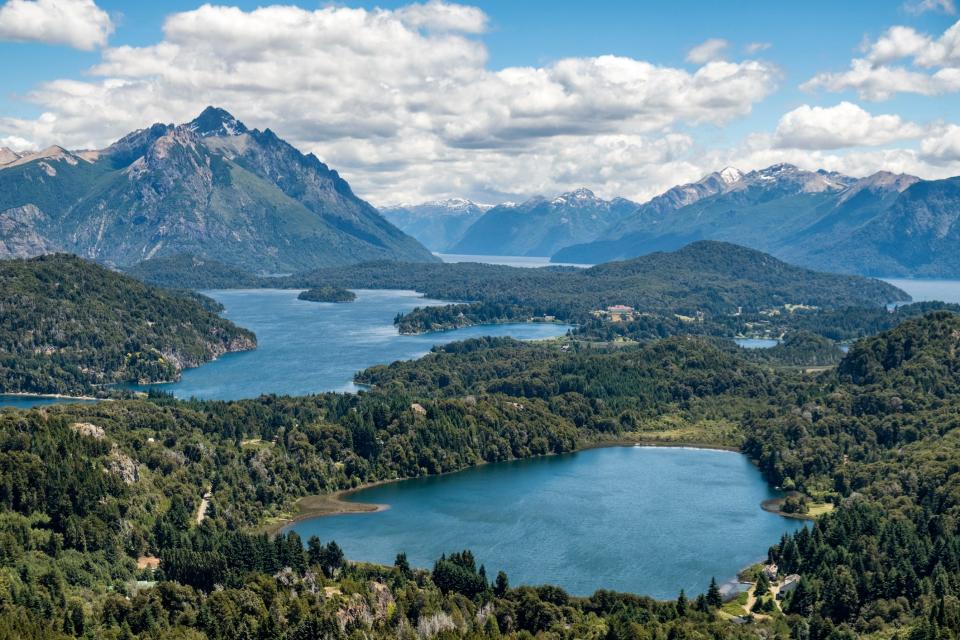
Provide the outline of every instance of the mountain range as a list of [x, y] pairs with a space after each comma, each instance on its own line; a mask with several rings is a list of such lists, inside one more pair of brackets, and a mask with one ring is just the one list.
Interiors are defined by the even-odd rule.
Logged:
[[312, 154], [304, 154], [269, 130], [249, 129], [225, 110], [209, 106], [195, 119], [183, 125], [158, 124], [130, 133], [103, 150], [74, 152], [55, 146], [29, 154], [0, 150], [0, 258], [25, 257], [64, 250], [112, 266], [128, 266], [149, 258], [188, 254], [263, 273], [286, 272], [372, 260], [433, 261], [437, 259], [417, 241], [392, 225], [372, 206], [355, 195], [345, 180]]
[[416, 238], [432, 251], [443, 252], [447, 251], [461, 239], [469, 227], [486, 213], [492, 206], [473, 202], [462, 198], [447, 199], [411, 205], [400, 205], [380, 208], [380, 212], [386, 219], [406, 233]]
[[590, 189], [580, 188], [550, 199], [539, 196], [518, 204], [506, 203], [492, 208], [470, 226], [449, 252], [459, 254], [475, 254], [535, 256], [549, 256], [564, 247], [597, 238], [609, 227], [636, 210], [638, 204], [622, 198], [607, 200], [597, 197]]
[[677, 186], [646, 203], [604, 231], [598, 239], [566, 247], [552, 255], [553, 262], [598, 263], [677, 248], [700, 239], [726, 240], [759, 249], [796, 264], [822, 270], [883, 276], [960, 277], [960, 178], [928, 181], [910, 175], [881, 172], [859, 179], [828, 171], [805, 171], [785, 163], [744, 174], [732, 168], [711, 174], [696, 183]]

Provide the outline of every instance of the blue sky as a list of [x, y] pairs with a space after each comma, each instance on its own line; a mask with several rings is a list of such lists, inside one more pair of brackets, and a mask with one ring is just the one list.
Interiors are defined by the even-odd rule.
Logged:
[[[336, 84], [354, 100], [363, 95], [356, 117], [380, 123], [366, 128], [348, 122], [350, 102], [338, 97], [339, 112], [325, 114], [322, 93], [309, 95], [299, 115], [287, 105], [263, 105], [247, 100], [233, 87], [197, 87], [195, 106], [184, 99], [183, 77], [164, 84], [143, 71], [143, 48], [179, 38], [195, 38], [182, 47], [181, 55], [210, 56], [243, 66], [245, 54], [237, 54], [238, 41], [249, 34], [223, 27], [221, 39], [202, 44], [202, 23], [188, 27], [185, 37], [164, 33], [168, 16], [193, 16], [200, 3], [181, 1], [152, 3], [97, 0], [96, 7], [110, 17], [108, 41], [89, 50], [55, 42], [65, 37], [47, 32], [15, 39], [0, 7], [0, 59], [14, 63], [0, 65], [0, 138], [44, 146], [61, 135], [65, 145], [103, 144], [132, 128], [138, 116], [174, 121], [202, 108], [202, 101], [230, 99], [224, 106], [256, 126], [270, 126], [299, 145], [313, 151], [384, 200], [394, 199], [457, 195], [492, 198], [579, 186], [569, 182], [582, 174], [575, 159], [552, 160], [551, 175], [537, 174], [527, 187], [517, 181], [501, 187], [496, 155], [528, 165], [532, 153], [538, 157], [602, 139], [625, 165], [628, 159], [612, 147], [628, 145], [633, 162], [649, 162], [647, 170], [613, 179], [610, 166], [599, 161], [583, 167], [584, 181], [608, 195], [631, 184], [635, 198], [710, 169], [702, 162], [739, 161], [750, 166], [781, 154], [787, 159], [864, 171], [882, 168], [924, 170], [935, 177], [953, 170], [953, 147], [920, 152], [926, 138], [951, 134], [959, 102], [956, 88], [937, 89], [932, 96], [897, 87], [879, 100], [852, 85], [800, 87], [819, 74], [844, 72], [894, 26], [937, 40], [958, 21], [951, 3], [934, 3], [924, 12], [902, 0], [890, 2], [717, 3], [677, 0], [667, 3], [604, 1], [501, 1], [419, 5], [427, 14], [451, 7], [470, 18], [485, 17], [483, 28], [455, 29], [457, 37], [481, 47], [486, 73], [525, 67], [540, 73], [567, 59], [590, 61], [609, 55], [691, 75], [714, 60], [689, 61], [689, 50], [712, 38], [727, 42], [718, 58], [741, 66], [757, 60], [764, 74], [754, 85], [731, 85], [731, 96], [704, 97], [706, 110], [710, 99], [735, 98], [738, 91], [758, 92], [714, 118], [697, 109], [658, 119], [645, 91], [621, 104], [577, 105], [561, 113], [546, 105], [539, 120], [550, 123], [551, 133], [535, 132], [530, 119], [499, 131], [463, 132], [474, 119], [512, 118], [516, 108], [512, 103], [507, 113], [471, 94], [461, 114], [439, 114], [427, 124], [422, 105], [385, 116], [383, 98], [371, 94], [395, 78], [346, 76]], [[757, 137], [772, 137], [787, 113], [808, 107], [833, 108], [846, 101], [870, 115], [893, 116], [914, 127], [914, 135], [886, 133], [824, 144], [819, 150], [811, 140], [762, 142]], [[306, 20], [315, 10], [383, 9], [409, 28], [409, 2], [296, 3]], [[45, 91], [45, 83], [73, 79], [89, 89], [115, 78], [133, 79], [128, 89], [96, 98], [70, 90]], [[953, 57], [921, 68], [907, 55], [880, 63], [929, 75], [955, 64]], [[446, 182], [422, 175], [429, 165], [455, 167], [456, 178]], [[407, 43], [372, 29], [370, 37], [383, 38], [383, 57], [406, 54], [391, 48]], [[589, 82], [572, 90], [561, 77], [554, 82], [581, 102], [591, 102]], [[465, 94], [482, 82], [462, 79], [480, 73], [473, 60], [455, 82], [466, 82]], [[449, 35], [418, 26], [429, 50]], [[225, 2], [247, 16], [264, 2]], [[121, 47], [134, 47], [132, 54], [116, 53], [110, 70], [93, 69]], [[310, 52], [295, 52], [301, 61], [331, 50], [314, 41]], [[291, 77], [291, 100], [300, 100], [304, 78]], [[526, 79], [518, 93], [500, 100], [531, 100]], [[800, 125], [833, 118], [829, 112], [805, 116]], [[416, 159], [401, 158], [403, 146], [419, 149]], [[397, 91], [413, 94], [418, 88], [412, 80]], [[92, 0], [39, 0], [43, 3], [88, 3]], [[55, 123], [37, 124], [42, 113], [53, 114]], [[450, 55], [468, 58], [475, 53], [463, 47]], [[415, 58], [401, 72], [420, 73]], [[634, 104], [645, 117], [623, 115]], [[96, 120], [97, 99], [104, 100], [102, 118]], [[35, 0], [7, 0], [7, 5], [29, 5]], [[749, 53], [746, 47], [757, 42], [769, 46]], [[865, 131], [888, 123], [862, 122]], [[149, 92], [134, 99], [134, 86]], [[430, 95], [431, 108], [445, 95]], [[185, 57], [165, 62], [183, 67]], [[317, 37], [315, 31], [304, 31], [304, 39]], [[262, 86], [250, 96], [263, 96]], [[403, 186], [383, 185], [393, 179]]]

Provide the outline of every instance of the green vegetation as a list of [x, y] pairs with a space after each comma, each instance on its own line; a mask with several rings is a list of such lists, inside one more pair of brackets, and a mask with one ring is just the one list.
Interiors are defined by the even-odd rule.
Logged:
[[307, 301], [336, 303], [353, 302], [356, 298], [356, 294], [349, 290], [338, 287], [324, 286], [303, 291], [298, 295], [298, 299]]
[[[439, 347], [421, 360], [374, 367], [357, 376], [370, 392], [221, 402], [180, 401], [167, 397], [0, 412], [0, 637], [191, 638], [635, 638], [851, 638], [855, 636], [953, 638], [960, 632], [960, 422], [960, 315], [938, 310], [857, 342], [837, 367], [815, 374], [782, 363], [797, 353], [828, 354], [822, 341], [801, 335], [766, 360], [708, 337], [681, 335], [619, 347], [581, 342], [523, 343], [508, 339], [478, 339]], [[752, 457], [770, 482], [793, 492], [796, 510], [830, 504], [812, 526], [773, 542], [768, 559], [801, 579], [779, 608], [769, 595], [758, 599], [752, 623], [738, 626], [719, 613], [724, 609], [715, 580], [698, 597], [667, 602], [603, 591], [576, 599], [554, 586], [511, 586], [498, 567], [478, 566], [470, 551], [453, 549], [429, 570], [410, 567], [400, 548], [393, 568], [351, 563], [333, 541], [258, 534], [260, 527], [293, 510], [298, 499], [386, 480], [453, 471], [481, 463], [570, 451], [595, 444], [658, 439], [739, 448]], [[209, 508], [200, 511], [201, 497], [209, 490]], [[175, 296], [166, 304], [188, 304]]]
[[196, 294], [164, 291], [71, 256], [60, 254], [31, 259], [0, 261], [0, 391], [74, 394], [93, 393], [103, 384], [133, 381], [163, 381], [177, 378], [183, 368], [196, 366], [226, 352], [253, 348], [256, 343], [253, 334], [216, 315], [217, 303]]
[[187, 255], [155, 258], [138, 263], [124, 270], [127, 275], [150, 284], [178, 289], [212, 289], [235, 288], [254, 288], [263, 286], [263, 279], [237, 267], [214, 260]]

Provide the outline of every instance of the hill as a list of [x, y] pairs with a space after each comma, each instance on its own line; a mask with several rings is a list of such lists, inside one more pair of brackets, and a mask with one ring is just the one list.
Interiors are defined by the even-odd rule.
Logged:
[[373, 207], [356, 196], [342, 178], [312, 154], [305, 155], [269, 130], [249, 129], [224, 110], [208, 106], [195, 120], [182, 125], [156, 124], [129, 134], [100, 152], [73, 153], [56, 146], [0, 166], [0, 257], [23, 257], [53, 251], [65, 251], [114, 266], [128, 266], [149, 258], [188, 254], [236, 265], [252, 272], [277, 273], [377, 259], [436, 260], [423, 246], [386, 221]]
[[803, 171], [790, 165], [777, 165], [742, 175], [731, 171], [725, 184], [714, 174], [697, 183], [677, 187], [639, 207], [635, 213], [609, 228], [597, 241], [565, 247], [551, 256], [554, 262], [595, 263], [638, 256], [654, 251], [671, 250], [701, 238], [732, 241], [770, 253], [795, 264], [822, 270], [869, 275], [947, 277], [960, 276], [960, 265], [957, 261], [960, 232], [957, 222], [960, 179], [925, 181], [910, 175], [881, 172], [859, 180], [833, 173]]
[[176, 380], [184, 368], [197, 366], [226, 352], [252, 349], [257, 345], [253, 334], [222, 318], [190, 296], [164, 291], [70, 255], [57, 254], [26, 260], [0, 260], [0, 392], [91, 393], [96, 385], [123, 382]]
[[463, 237], [450, 249], [451, 253], [474, 255], [550, 256], [562, 247], [596, 239], [609, 227], [634, 211], [638, 204], [621, 198], [608, 201], [597, 197], [588, 189], [582, 188], [550, 199], [537, 197], [520, 204], [502, 204], [489, 210], [463, 233]]
[[141, 281], [158, 286], [183, 289], [255, 288], [262, 286], [265, 279], [235, 266], [211, 259], [199, 258], [195, 256], [182, 254], [174, 256], [151, 258], [124, 269], [124, 273]]
[[790, 265], [761, 252], [727, 243], [702, 240], [674, 252], [660, 253], [583, 269], [560, 267], [529, 269], [472, 263], [434, 264], [402, 264], [368, 263], [345, 268], [322, 269], [277, 280], [283, 286], [302, 288], [329, 285], [351, 288], [411, 288], [435, 298], [473, 302], [466, 304], [418, 309], [400, 320], [401, 330], [416, 332], [482, 322], [513, 320], [547, 315], [575, 323], [594, 322], [598, 313], [613, 305], [629, 305], [641, 317], [671, 333], [682, 318], [703, 316], [704, 324], [726, 334], [754, 317], [763, 323], [794, 316], [792, 312], [779, 313], [785, 305], [816, 312], [849, 307], [881, 308], [887, 302], [910, 299], [906, 293], [883, 282], [860, 277], [821, 273]]

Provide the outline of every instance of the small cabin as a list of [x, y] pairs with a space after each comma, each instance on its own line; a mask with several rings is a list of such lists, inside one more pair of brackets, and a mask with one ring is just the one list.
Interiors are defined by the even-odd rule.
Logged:
[[796, 589], [800, 581], [800, 576], [796, 574], [791, 574], [784, 579], [777, 592], [777, 598], [781, 599]]

